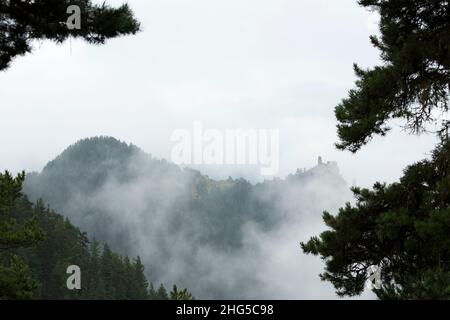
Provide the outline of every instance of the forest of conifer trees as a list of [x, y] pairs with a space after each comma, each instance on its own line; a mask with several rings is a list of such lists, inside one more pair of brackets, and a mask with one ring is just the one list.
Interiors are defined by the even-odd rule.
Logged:
[[[111, 250], [107, 243], [101, 244], [73, 225], [70, 221], [52, 210], [40, 200], [33, 204], [20, 192], [24, 175], [14, 178], [8, 173], [0, 174], [0, 184], [1, 188], [0, 203], [2, 218], [0, 226], [0, 246], [3, 272], [0, 278], [0, 298], [66, 299], [125, 299], [142, 300], [193, 299], [186, 289], [180, 290], [174, 285], [170, 293], [162, 284], [155, 288], [153, 284], [148, 282], [144, 273], [144, 267], [139, 256], [135, 258], [121, 255]], [[77, 290], [69, 290], [66, 283], [68, 276], [66, 270], [69, 265], [77, 265], [81, 270], [81, 288]]]

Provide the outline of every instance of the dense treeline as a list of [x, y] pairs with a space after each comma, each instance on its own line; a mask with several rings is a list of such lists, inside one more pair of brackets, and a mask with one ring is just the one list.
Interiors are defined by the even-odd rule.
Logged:
[[[0, 270], [0, 297], [5, 298], [66, 299], [147, 299], [189, 299], [193, 297], [185, 290], [178, 290], [175, 285], [172, 292], [168, 293], [162, 284], [156, 289], [147, 280], [144, 274], [144, 267], [139, 256], [134, 259], [114, 253], [107, 244], [102, 245], [98, 242], [89, 240], [87, 234], [81, 231], [67, 219], [53, 211], [40, 200], [35, 204], [31, 203], [28, 198], [20, 193], [23, 176], [14, 179], [8, 172], [0, 174], [1, 182], [1, 202], [2, 214], [0, 222], [2, 229], [2, 258], [3, 264]], [[66, 282], [70, 274], [66, 273], [69, 265], [78, 265], [81, 270], [81, 290], [68, 290]], [[23, 286], [12, 287], [18, 277], [26, 280]], [[11, 192], [13, 185], [16, 193], [14, 197], [7, 197]], [[30, 243], [18, 242], [19, 236]], [[22, 268], [13, 267], [16, 260]]]

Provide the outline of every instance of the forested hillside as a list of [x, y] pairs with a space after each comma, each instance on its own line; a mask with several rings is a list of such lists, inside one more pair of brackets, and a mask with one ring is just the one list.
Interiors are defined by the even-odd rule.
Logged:
[[42, 172], [27, 175], [24, 192], [34, 200], [41, 198], [69, 218], [79, 227], [124, 255], [141, 256], [147, 268], [146, 275], [158, 283], [170, 284], [174, 282], [190, 289], [195, 296], [209, 298], [238, 297], [253, 297], [263, 295], [260, 291], [250, 292], [252, 286], [267, 286], [265, 276], [254, 273], [252, 269], [266, 259], [266, 249], [260, 247], [263, 239], [274, 237], [272, 245], [276, 243], [280, 230], [298, 225], [302, 228], [310, 228], [319, 223], [322, 209], [334, 209], [351, 199], [350, 192], [335, 163], [322, 163], [310, 170], [300, 170], [284, 179], [275, 179], [254, 185], [243, 179], [214, 180], [194, 170], [181, 168], [166, 161], [155, 159], [138, 148], [109, 137], [97, 137], [79, 141], [46, 165]]
[[[169, 294], [162, 285], [155, 289], [144, 274], [144, 267], [139, 256], [135, 258], [130, 258], [112, 251], [107, 244], [101, 245], [97, 240], [90, 240], [87, 234], [76, 227], [66, 218], [53, 211], [40, 200], [34, 204], [19, 192], [13, 201], [6, 201], [6, 195], [11, 193], [11, 185], [20, 183], [20, 177], [13, 180], [9, 173], [0, 174], [2, 197], [1, 206], [4, 211], [1, 227], [2, 235], [2, 262], [10, 272], [4, 272], [0, 284], [1, 292], [9, 297], [43, 299], [169, 299]], [[69, 290], [66, 283], [68, 277], [67, 266], [75, 265], [81, 268], [81, 289]], [[24, 280], [20, 282], [13, 279], [18, 277]], [[28, 240], [24, 243], [21, 239]]]

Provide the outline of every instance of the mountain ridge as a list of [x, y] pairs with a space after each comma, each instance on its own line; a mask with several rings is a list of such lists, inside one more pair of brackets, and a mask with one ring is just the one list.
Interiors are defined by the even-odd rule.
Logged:
[[247, 181], [253, 185], [255, 185], [274, 180], [283, 180], [291, 178], [313, 170], [322, 170], [326, 168], [333, 172], [335, 174], [340, 174], [337, 162], [331, 161], [323, 162], [321, 157], [319, 155], [317, 165], [308, 169], [297, 169], [295, 173], [292, 173], [283, 178], [278, 177], [274, 177], [271, 179], [265, 179], [261, 182], [257, 182], [253, 183], [249, 180], [241, 177], [232, 178], [231, 176], [226, 179], [217, 179], [211, 178], [206, 174], [201, 173], [201, 171], [190, 167], [181, 167], [163, 158], [156, 158], [139, 147], [132, 143], [128, 143], [111, 136], [95, 136], [81, 139], [70, 145], [53, 159], [49, 161], [40, 172], [32, 172], [28, 174], [41, 174], [53, 168], [58, 161], [65, 161], [68, 157], [72, 162], [75, 160], [83, 160], [78, 155], [86, 153], [85, 145], [93, 145], [98, 148], [103, 149], [104, 153], [98, 152], [102, 150], [93, 149], [97, 155], [101, 155], [106, 160], [119, 156], [120, 159], [123, 159], [123, 154], [118, 151], [124, 151], [130, 157], [138, 155], [148, 159], [149, 160], [170, 165], [179, 169], [188, 171], [194, 174], [199, 174], [210, 179], [218, 182], [232, 180], [243, 180]]
[[[47, 164], [41, 172], [27, 175], [23, 191], [33, 200], [42, 199], [58, 211], [70, 218], [73, 223], [101, 241], [110, 243], [112, 248], [120, 253], [134, 256], [140, 254], [147, 267], [147, 276], [159, 283], [176, 283], [188, 288], [199, 298], [225, 298], [229, 297], [256, 298], [249, 292], [243, 292], [243, 288], [250, 288], [249, 283], [260, 283], [266, 280], [256, 278], [249, 268], [254, 261], [240, 265], [241, 260], [249, 259], [245, 255], [255, 255], [246, 251], [259, 244], [251, 237], [269, 237], [287, 226], [320, 225], [322, 210], [335, 210], [351, 197], [347, 184], [340, 174], [337, 165], [320, 163], [314, 168], [289, 175], [285, 179], [277, 178], [253, 184], [242, 178], [236, 179], [214, 180], [196, 170], [180, 167], [163, 159], [156, 159], [132, 144], [128, 144], [111, 137], [95, 137], [81, 140], [65, 149], [61, 154]], [[239, 267], [239, 272], [228, 275], [226, 281], [220, 276], [225, 264], [231, 271]], [[192, 279], [206, 279], [198, 282]]]

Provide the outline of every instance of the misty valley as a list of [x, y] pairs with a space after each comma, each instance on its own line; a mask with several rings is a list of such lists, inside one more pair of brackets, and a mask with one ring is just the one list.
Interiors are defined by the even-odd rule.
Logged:
[[[321, 230], [321, 216], [324, 209], [335, 210], [351, 199], [349, 188], [341, 176], [336, 163], [319, 161], [316, 167], [309, 170], [299, 170], [284, 179], [275, 179], [255, 184], [242, 179], [213, 180], [197, 171], [153, 158], [135, 146], [109, 137], [97, 137], [78, 141], [46, 165], [42, 172], [27, 174], [24, 184], [24, 191], [31, 201], [41, 201], [69, 219], [92, 239], [110, 245], [112, 249], [123, 255], [140, 257], [145, 268], [145, 274], [152, 283], [169, 287], [173, 284], [189, 289], [194, 296], [200, 298], [270, 298], [274, 290], [280, 290], [280, 297], [293, 298], [312, 297], [319, 294], [334, 297], [333, 289], [321, 283], [315, 273], [320, 267], [320, 259], [299, 255], [298, 239], [306, 238]], [[312, 282], [317, 283], [317, 293], [300, 289]]]
[[[267, 305], [257, 300], [329, 300], [333, 299], [428, 300], [450, 299], [450, 8], [448, 0], [384, 0], [184, 1], [0, 0], [0, 307], [7, 300], [173, 300], [165, 303], [147, 301], [129, 308], [111, 304], [127, 312], [142, 304], [152, 315], [158, 306], [174, 316], [213, 317], [218, 314], [231, 316], [254, 315], [284, 318], [288, 311], [305, 311], [298, 301], [270, 301]], [[230, 303], [225, 300], [254, 300], [249, 303]], [[345, 303], [332, 304], [333, 315]], [[17, 318], [21, 309], [11, 304]]]

